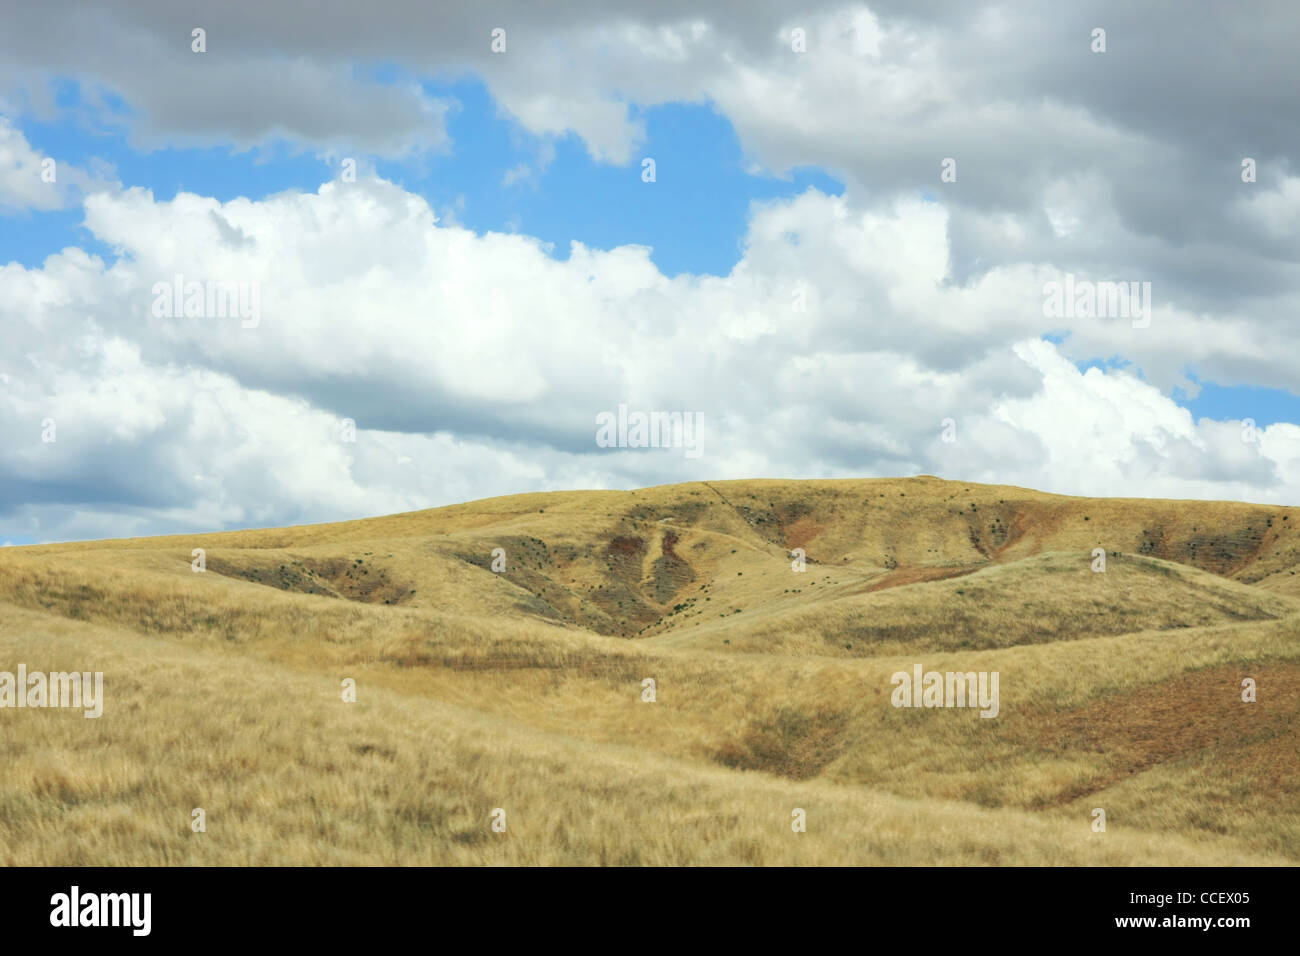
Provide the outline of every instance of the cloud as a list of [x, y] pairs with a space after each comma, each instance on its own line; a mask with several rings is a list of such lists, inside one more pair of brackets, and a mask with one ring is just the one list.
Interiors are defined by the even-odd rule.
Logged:
[[[0, 427], [17, 438], [0, 451], [0, 511], [20, 536], [61, 537], [348, 517], [536, 488], [622, 487], [696, 478], [932, 473], [1078, 493], [1296, 501], [1300, 496], [1300, 429], [1284, 422], [1249, 436], [1239, 422], [1195, 421], [1167, 395], [1198, 380], [1295, 390], [1300, 374], [1293, 319], [1300, 310], [1296, 139], [1278, 119], [1300, 109], [1294, 64], [1300, 13], [1280, 8], [1233, 19], [1211, 4], [1093, 2], [1056, 11], [1038, 4], [810, 3], [656, 3], [319, 4], [308, 18], [295, 6], [236, 1], [205, 9], [143, 0], [111, 6], [70, 1], [59, 18], [36, 5], [9, 4], [0, 45], [0, 93], [42, 115], [57, 111], [49, 84], [71, 77], [87, 103], [127, 103], [100, 118], [124, 126], [135, 146], [225, 143], [245, 148], [275, 140], [358, 161], [359, 181], [229, 203], [185, 192], [160, 202], [146, 189], [103, 188], [61, 163], [57, 190], [39, 182], [39, 157], [16, 127], [0, 123], [0, 206], [38, 210], [83, 204], [87, 230], [123, 255], [110, 265], [74, 247], [33, 268], [0, 267]], [[447, 104], [423, 83], [466, 73], [482, 78], [502, 111], [542, 139], [537, 157], [502, 172], [502, 187], [535, 185], [561, 135], [577, 134], [596, 160], [634, 167], [646, 140], [646, 109], [664, 103], [706, 103], [734, 125], [747, 169], [825, 168], [848, 184], [841, 198], [814, 191], [753, 207], [740, 261], [727, 276], [660, 274], [646, 248], [573, 246], [564, 258], [530, 235], [472, 232], [436, 215], [423, 198], [373, 176], [373, 159], [448, 149]], [[702, 458], [662, 449], [611, 452], [594, 447], [595, 416], [620, 405], [703, 416]], [[1152, 283], [1151, 325], [1113, 317], [1058, 320], [1043, 315], [1044, 286], [1064, 278]], [[260, 321], [154, 315], [155, 288], [175, 283], [256, 290]], [[208, 52], [190, 51], [195, 26], [208, 30]], [[1107, 29], [1106, 53], [1090, 50], [1093, 27]], [[356, 443], [339, 439], [342, 419], [356, 420]], [[41, 442], [44, 419], [57, 422], [58, 442]], [[1242, 181], [1242, 158], [1256, 160], [1257, 181]], [[956, 181], [939, 180], [945, 158], [956, 160]], [[490, 48], [495, 28], [507, 31], [504, 51]]]
[[[1275, 452], [1264, 435], [1257, 436], [1238, 422], [1193, 421], [1192, 415], [1152, 386], [1123, 371], [1105, 371], [1095, 366], [1082, 371], [1061, 356], [1050, 343], [1039, 340], [1016, 344], [1014, 352], [1042, 376], [1040, 389], [1030, 398], [1001, 401], [991, 411], [996, 418], [1032, 440], [1041, 457], [1032, 474], [1046, 487], [1072, 494], [1142, 497], [1269, 499], [1294, 495], [1300, 475], [1268, 452]], [[1286, 428], [1279, 428], [1272, 437], [1279, 441]]]
[[[1040, 338], [1055, 322], [1042, 316], [1042, 282], [1060, 274], [1025, 265], [995, 268], [976, 283], [952, 285], [945, 209], [910, 199], [877, 213], [816, 191], [755, 206], [742, 259], [729, 276], [664, 276], [640, 246], [595, 251], [576, 243], [563, 261], [533, 237], [470, 231], [440, 222], [423, 199], [381, 179], [226, 202], [185, 193], [163, 202], [140, 188], [86, 198], [86, 228], [125, 254], [111, 265], [71, 248], [38, 268], [0, 267], [0, 317], [11, 337], [0, 359], [0, 427], [15, 438], [0, 453], [0, 507], [17, 533], [51, 538], [318, 520], [412, 509], [487, 495], [548, 488], [632, 486], [703, 478], [931, 473], [1074, 492], [1294, 500], [1300, 495], [1296, 428], [1274, 425], [1247, 448], [1236, 425], [1196, 422], [1155, 387], [1124, 371], [1080, 370], [1059, 348]], [[596, 416], [621, 404], [647, 411], [690, 411], [703, 416], [702, 456], [693, 460], [674, 448], [608, 451], [595, 445]], [[154, 314], [157, 284], [217, 282], [260, 289], [261, 322], [245, 328], [236, 315], [170, 317]], [[956, 443], [939, 438], [946, 418], [956, 421]], [[1117, 320], [1115, 337], [1148, 333]], [[356, 442], [343, 441], [343, 419], [356, 422]], [[41, 441], [47, 418], [57, 425], [57, 441]]]
[[11, 213], [31, 210], [44, 211], [64, 208], [77, 203], [82, 196], [94, 191], [119, 187], [108, 182], [102, 174], [92, 175], [75, 166], [44, 155], [33, 148], [20, 130], [16, 128], [8, 117], [0, 113], [0, 213]]
[[[1300, 111], [1292, 52], [1300, 41], [1300, 12], [1276, 6], [1245, 19], [1208, 3], [1155, 2], [1140, 5], [1100, 0], [1057, 12], [1029, 0], [952, 6], [895, 2], [809, 2], [795, 11], [775, 0], [746, 4], [743, 17], [731, 3], [483, 3], [445, 8], [417, 3], [371, 8], [338, 0], [319, 4], [308, 18], [296, 7], [237, 0], [202, 10], [150, 0], [112, 6], [69, 1], [67, 17], [52, 17], [27, 4], [11, 4], [0, 46], [0, 90], [39, 100], [37, 78], [75, 77], [86, 91], [112, 90], [132, 109], [122, 118], [139, 144], [230, 142], [242, 148], [280, 137], [314, 149], [398, 157], [447, 147], [444, 102], [424, 92], [421, 81], [467, 73], [483, 78], [501, 109], [534, 134], [577, 134], [597, 160], [633, 164], [645, 139], [644, 110], [664, 103], [709, 103], [732, 122], [750, 161], [777, 172], [814, 164], [845, 178], [855, 203], [886, 209], [898, 196], [932, 191], [949, 211], [953, 279], [962, 283], [996, 266], [1025, 261], [1112, 276], [1135, 273], [1189, 312], [1237, 309], [1261, 292], [1277, 296], [1299, 284], [1287, 178], [1300, 164], [1296, 141], [1276, 119]], [[190, 32], [197, 25], [208, 30], [208, 53], [191, 53]], [[958, 181], [940, 184], [939, 167], [945, 157], [957, 160]], [[1258, 161], [1258, 183], [1241, 182], [1242, 157]], [[1092, 29], [1107, 29], [1107, 50], [1092, 52]], [[493, 53], [492, 30], [505, 30], [506, 49]], [[795, 50], [795, 29], [807, 35], [803, 53]]]

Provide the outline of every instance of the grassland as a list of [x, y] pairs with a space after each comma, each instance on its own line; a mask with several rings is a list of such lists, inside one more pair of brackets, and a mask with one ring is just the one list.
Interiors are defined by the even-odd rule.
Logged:
[[[618, 492], [532, 494], [331, 525], [0, 549], [0, 669], [104, 671], [106, 704], [99, 720], [72, 710], [0, 709], [0, 862], [7, 864], [1294, 864], [1300, 856], [1300, 509], [1234, 503], [1073, 498], [923, 477], [897, 480], [713, 482]], [[998, 671], [1002, 704], [992, 720], [971, 709], [893, 708], [890, 675], [919, 663], [928, 671]], [[205, 809], [206, 832], [191, 831], [192, 809]], [[806, 811], [807, 832], [791, 831], [793, 809]], [[1256, 681], [1258, 700], [1242, 701], [1242, 679]], [[1094, 808], [1106, 810], [1106, 832], [1092, 831]], [[342, 700], [343, 679], [356, 681], [357, 701]], [[490, 828], [494, 808], [505, 810], [505, 833]], [[642, 701], [644, 679], [654, 678], [656, 701]], [[806, 553], [806, 571], [792, 570], [792, 550]], [[193, 571], [193, 549], [203, 549], [206, 571]], [[1106, 572], [1092, 571], [1096, 548], [1105, 552]]]

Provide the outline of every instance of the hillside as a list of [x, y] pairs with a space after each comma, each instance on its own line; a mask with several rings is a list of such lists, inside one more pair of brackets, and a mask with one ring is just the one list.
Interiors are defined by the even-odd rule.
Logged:
[[[0, 668], [104, 670], [107, 703], [98, 721], [60, 710], [3, 710], [0, 860], [6, 863], [505, 863], [1289, 863], [1299, 858], [1300, 509], [1235, 503], [1081, 498], [922, 477], [914, 479], [710, 482], [621, 491], [516, 495], [389, 517], [302, 527], [0, 549], [0, 662]], [[971, 710], [892, 707], [892, 673], [925, 670], [999, 672], [1001, 707], [993, 720]], [[192, 808], [208, 809], [208, 833], [190, 833]], [[808, 811], [807, 833], [790, 832], [792, 808]], [[493, 808], [507, 809], [507, 833], [488, 828]], [[357, 703], [341, 702], [342, 679], [357, 681]], [[1106, 809], [1107, 832], [1091, 832], [1091, 811]], [[1257, 682], [1258, 701], [1240, 700], [1245, 677]], [[806, 552], [806, 571], [792, 571], [792, 549]], [[655, 679], [657, 700], [642, 702], [644, 679]], [[194, 548], [205, 550], [206, 572], [192, 571]], [[1096, 548], [1105, 550], [1106, 572], [1092, 571]], [[493, 572], [494, 549], [504, 550], [505, 570]]]

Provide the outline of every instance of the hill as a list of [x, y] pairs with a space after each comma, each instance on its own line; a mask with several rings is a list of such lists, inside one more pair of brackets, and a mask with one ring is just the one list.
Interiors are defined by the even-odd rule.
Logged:
[[[105, 717], [35, 709], [0, 711], [12, 731], [0, 738], [0, 861], [11, 863], [979, 863], [1295, 863], [1300, 834], [1298, 752], [1300, 509], [1236, 503], [1079, 498], [923, 477], [913, 479], [707, 482], [644, 489], [509, 496], [402, 515], [314, 526], [0, 549], [0, 658], [38, 670], [104, 671]], [[995, 719], [968, 708], [894, 708], [892, 675], [924, 670], [999, 673], [1001, 702]], [[190, 831], [192, 808], [208, 811], [207, 833]], [[790, 831], [793, 808], [807, 811], [807, 833]], [[356, 703], [341, 701], [343, 678], [357, 682]], [[506, 833], [490, 830], [493, 809], [506, 810]], [[1092, 832], [1093, 809], [1106, 809], [1107, 831]], [[1258, 700], [1242, 701], [1243, 679], [1256, 681]], [[656, 701], [642, 701], [645, 679], [654, 679]], [[191, 570], [199, 548], [207, 570]]]

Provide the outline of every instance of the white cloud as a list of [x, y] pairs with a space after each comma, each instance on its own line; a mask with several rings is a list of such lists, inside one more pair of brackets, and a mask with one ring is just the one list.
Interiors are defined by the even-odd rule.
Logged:
[[[1077, 493], [1300, 499], [1300, 428], [1275, 424], [1255, 447], [1241, 445], [1238, 426], [1196, 421], [1158, 390], [1123, 371], [1079, 370], [1057, 347], [1038, 338], [1054, 323], [1042, 317], [1042, 283], [1058, 273], [1027, 266], [995, 269], [965, 287], [950, 283], [947, 212], [936, 204], [905, 200], [879, 213], [815, 192], [755, 207], [743, 259], [728, 277], [663, 276], [643, 248], [574, 249], [563, 262], [530, 236], [473, 233], [438, 221], [425, 201], [388, 182], [326, 183], [318, 192], [225, 202], [184, 193], [165, 203], [140, 188], [86, 199], [87, 228], [128, 254], [110, 266], [75, 249], [51, 257], [42, 268], [0, 267], [0, 317], [11, 337], [0, 361], [0, 428], [15, 438], [0, 451], [0, 474], [14, 531], [40, 538], [317, 520], [389, 512], [508, 492], [563, 487], [623, 487], [697, 478], [931, 473]], [[640, 409], [700, 412], [706, 425], [699, 460], [665, 448], [608, 454], [594, 445], [596, 415], [623, 402]], [[237, 318], [160, 318], [152, 314], [153, 286], [175, 276], [260, 284], [262, 323], [242, 329]], [[940, 442], [941, 422], [956, 419], [958, 442]], [[344, 417], [357, 422], [356, 444], [339, 440]], [[45, 418], [57, 421], [57, 443], [40, 442]], [[1113, 336], [1149, 332], [1116, 322]]]
[[82, 195], [93, 191], [117, 187], [107, 181], [104, 169], [92, 175], [55, 157], [47, 156], [34, 149], [20, 130], [4, 115], [0, 113], [0, 213], [28, 210], [43, 211], [64, 208], [77, 202]]
[[[1280, 9], [1251, 22], [1185, 17], [1176, 5], [1046, 7], [1029, 1], [961, 6], [839, 2], [722, 4], [531, 3], [389, 10], [338, 2], [307, 29], [295, 10], [235, 0], [209, 12], [209, 53], [190, 53], [185, 11], [148, 4], [81, 8], [65, 19], [15, 4], [0, 40], [0, 91], [53, 115], [48, 77], [76, 77], [87, 110], [120, 95], [130, 110], [107, 113], [138, 145], [287, 142], [358, 161], [360, 182], [231, 203], [184, 193], [167, 202], [60, 163], [58, 187], [40, 183], [38, 151], [0, 118], [0, 207], [43, 210], [83, 201], [89, 231], [127, 254], [112, 265], [72, 248], [34, 269], [0, 266], [0, 429], [0, 510], [22, 536], [57, 537], [347, 517], [535, 488], [629, 486], [692, 478], [932, 473], [1078, 493], [1300, 499], [1300, 427], [1276, 423], [1245, 443], [1239, 422], [1196, 421], [1166, 395], [1200, 380], [1293, 389], [1300, 376], [1294, 317], [1300, 309], [1294, 140], [1274, 121], [1297, 110], [1293, 55], [1300, 19]], [[646, 145], [645, 108], [664, 103], [707, 104], [735, 127], [747, 170], [820, 166], [845, 179], [844, 197], [815, 192], [754, 207], [741, 260], [727, 277], [660, 274], [645, 248], [573, 248], [562, 262], [527, 234], [472, 234], [398, 186], [373, 179], [373, 159], [447, 149], [446, 104], [417, 81], [465, 72], [481, 77], [503, 112], [543, 139], [538, 155], [501, 173], [503, 187], [536, 186], [562, 135], [575, 132], [598, 161], [635, 165]], [[593, 447], [594, 416], [619, 405], [703, 414], [705, 455], [696, 461], [665, 451], [608, 455]], [[1151, 281], [1153, 321], [1044, 319], [1043, 287], [1067, 272], [1096, 281]], [[152, 288], [176, 277], [256, 285], [262, 322], [154, 317]], [[1086, 49], [1092, 25], [1115, 21], [1114, 50], [1100, 58]], [[1237, 155], [1258, 157], [1258, 183], [1240, 183]], [[1080, 372], [1076, 363], [1119, 358], [1131, 366]], [[377, 82], [365, 64], [391, 63], [398, 82]], [[490, 52], [490, 29], [507, 28], [508, 52]], [[337, 439], [343, 417], [358, 421], [355, 445]], [[938, 182], [943, 158], [957, 159], [958, 182]], [[58, 421], [58, 442], [39, 441], [44, 418]], [[957, 443], [939, 440], [943, 419], [957, 421]], [[807, 30], [807, 52], [791, 50], [792, 28]]]

